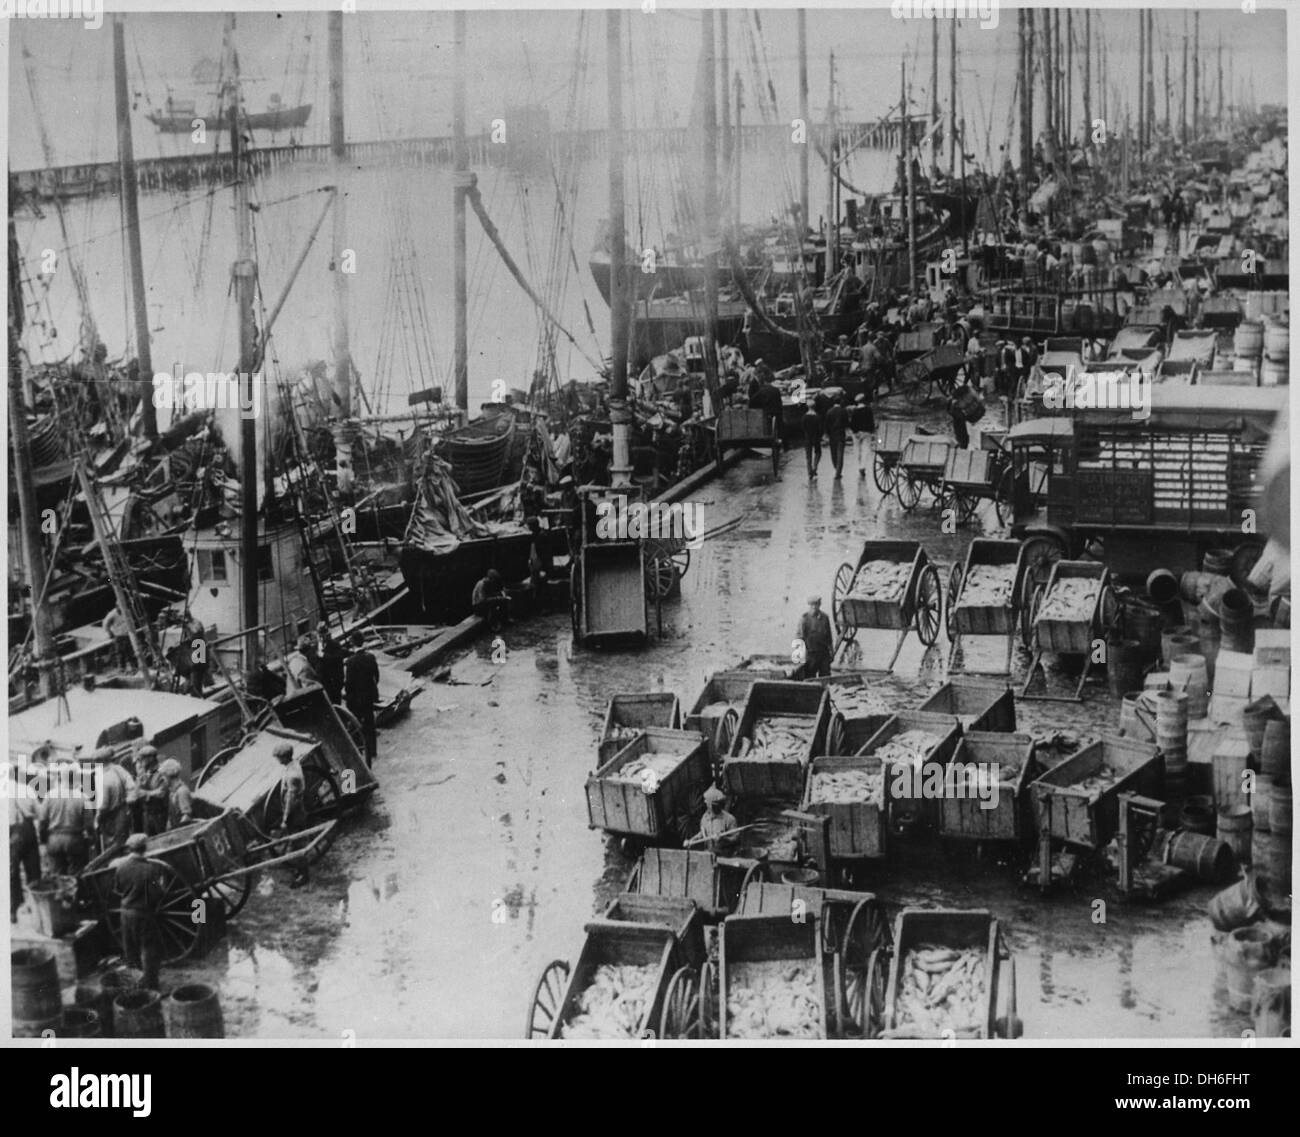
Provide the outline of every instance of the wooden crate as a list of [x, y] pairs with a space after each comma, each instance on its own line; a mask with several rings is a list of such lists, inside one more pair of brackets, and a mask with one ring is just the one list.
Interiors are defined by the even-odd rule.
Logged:
[[[810, 758], [824, 749], [829, 723], [829, 697], [824, 687], [796, 682], [767, 681], [759, 680], [751, 687], [737, 730], [731, 753], [724, 761], [724, 778], [728, 792], [736, 797], [775, 798], [797, 801], [802, 794], [804, 775]], [[769, 761], [744, 758], [739, 753], [745, 740], [749, 738], [758, 719], [765, 716], [800, 717], [808, 721], [807, 745], [796, 761]]]
[[954, 754], [952, 767], [962, 764], [1015, 764], [1019, 770], [1010, 788], [1001, 787], [995, 807], [987, 808], [978, 797], [959, 796], [947, 782], [940, 813], [940, 832], [943, 837], [974, 840], [1022, 842], [1030, 839], [1035, 832], [1033, 804], [1027, 788], [1038, 774], [1033, 737], [1026, 734], [966, 731]]
[[636, 731], [651, 727], [672, 730], [681, 730], [681, 706], [677, 696], [669, 692], [646, 693], [614, 695], [607, 706], [598, 752], [600, 766], [606, 764], [630, 741], [631, 735], [616, 738], [615, 731], [619, 728]]
[[[983, 538], [975, 538], [969, 544], [962, 570], [963, 589], [975, 566], [1015, 566], [1009, 602], [1003, 606], [983, 605], [957, 605], [951, 609], [956, 629], [960, 635], [1007, 635], [1012, 631], [1017, 613], [1016, 604], [1019, 596], [1023, 571], [1021, 560], [1024, 545], [1019, 541]], [[947, 602], [953, 605], [953, 597], [949, 596]]]
[[724, 407], [719, 414], [717, 424], [717, 439], [720, 444], [730, 446], [752, 443], [769, 445], [774, 433], [771, 416], [765, 410], [748, 408]]
[[874, 442], [874, 452], [878, 454], [896, 456], [901, 453], [907, 441], [915, 432], [915, 425], [909, 421], [899, 420], [884, 420], [879, 423]]
[[826, 754], [851, 755], [888, 720], [892, 712], [887, 711], [847, 714], [836, 709], [834, 698], [836, 690], [870, 686], [863, 675], [833, 675], [806, 679], [801, 682], [823, 685], [830, 695], [830, 722], [828, 727]]
[[628, 880], [626, 894], [693, 900], [707, 915], [715, 913], [719, 904], [719, 878], [717, 858], [713, 853], [704, 850], [664, 848], [649, 848], [644, 851]]
[[865, 899], [874, 899], [874, 894], [851, 890], [835, 889], [754, 880], [747, 885], [737, 908], [737, 915], [745, 916], [763, 914], [790, 917], [795, 913], [794, 901], [802, 901], [804, 913], [820, 917], [826, 904], [856, 905]]
[[[886, 723], [856, 754], [860, 757], [870, 757], [894, 736], [909, 730], [924, 730], [939, 736], [939, 742], [934, 745], [925, 760], [925, 764], [946, 767], [955, 751], [961, 735], [961, 725], [956, 716], [924, 711], [902, 711], [891, 717]], [[931, 827], [938, 826], [939, 802], [936, 798], [918, 797], [914, 794], [895, 795], [895, 779], [891, 773], [886, 782], [886, 795], [891, 817], [915, 815], [923, 824]], [[915, 788], [914, 780], [909, 788]]]
[[911, 625], [904, 615], [905, 604], [916, 587], [921, 569], [927, 562], [923, 547], [917, 541], [891, 540], [873, 540], [865, 542], [854, 569], [854, 579], [863, 566], [872, 561], [887, 561], [895, 563], [911, 563], [907, 582], [898, 600], [875, 600], [847, 597], [842, 602], [842, 618], [849, 627], [899, 630]]
[[906, 908], [895, 919], [894, 948], [885, 998], [884, 1030], [891, 1031], [898, 1029], [896, 1008], [903, 968], [910, 952], [921, 945], [957, 949], [981, 947], [986, 949], [985, 966], [987, 1013], [979, 1023], [979, 1037], [989, 1038], [995, 1035], [998, 988], [998, 924], [988, 910], [957, 910]]
[[810, 763], [803, 796], [802, 811], [811, 815], [829, 817], [828, 838], [830, 856], [835, 860], [877, 859], [886, 857], [888, 822], [888, 784], [881, 806], [876, 806], [866, 801], [850, 803], [818, 803], [811, 800], [813, 775], [820, 773], [862, 769], [872, 774], [881, 772], [882, 761], [878, 758], [850, 756], [826, 756], [816, 758]]
[[676, 941], [672, 930], [660, 926], [605, 922], [594, 922], [586, 926], [586, 941], [572, 972], [551, 1033], [552, 1038], [564, 1038], [564, 1027], [577, 1011], [579, 998], [592, 982], [597, 968], [602, 964], [652, 966], [655, 970], [654, 995], [644, 1009], [634, 1037], [641, 1037], [646, 1029], [657, 1029], [666, 985], [673, 971]]
[[900, 456], [900, 465], [912, 471], [928, 470], [939, 471], [945, 468], [952, 443], [948, 440], [928, 438], [914, 435], [908, 439]]
[[948, 485], [968, 489], [986, 489], [991, 487], [990, 471], [991, 449], [952, 449], [948, 454], [944, 474], [944, 480]]
[[649, 630], [642, 548], [640, 542], [590, 542], [581, 551], [583, 584], [581, 598], [583, 614], [582, 626], [587, 637], [645, 637]]
[[[1163, 790], [1163, 764], [1154, 745], [1118, 736], [1108, 736], [1091, 744], [1039, 776], [1031, 785], [1037, 826], [1040, 832], [1046, 827], [1052, 837], [1068, 844], [1096, 851], [1105, 847], [1118, 830], [1119, 793], [1128, 792], [1158, 798]], [[1074, 788], [1074, 784], [1096, 772], [1104, 764], [1121, 773], [1120, 778], [1093, 801], [1086, 792]]]
[[918, 710], [956, 716], [964, 730], [1013, 732], [1016, 728], [1016, 715], [1014, 695], [1011, 688], [1005, 685], [961, 678], [944, 683], [920, 705]]
[[1061, 560], [1053, 565], [1047, 588], [1042, 596], [1044, 605], [1058, 582], [1069, 579], [1097, 579], [1099, 586], [1097, 596], [1087, 617], [1075, 620], [1059, 620], [1036, 618], [1034, 626], [1039, 650], [1068, 654], [1087, 654], [1091, 653], [1097, 614], [1107, 572], [1106, 566], [1095, 562]]
[[829, 1038], [831, 1007], [826, 960], [822, 953], [820, 939], [820, 920], [815, 916], [803, 922], [795, 922], [787, 912], [782, 914], [737, 916], [728, 917], [723, 923], [719, 933], [720, 1018], [720, 1038], [728, 1039], [729, 995], [736, 964], [777, 960], [803, 961], [814, 967], [819, 978], [820, 1010], [819, 1038]]
[[688, 730], [703, 730], [701, 715], [705, 708], [715, 703], [724, 702], [734, 705], [739, 713], [747, 699], [750, 689], [759, 677], [750, 671], [732, 671], [715, 672], [706, 683], [684, 720], [684, 728]]
[[[627, 744], [608, 762], [586, 780], [589, 827], [606, 831], [657, 840], [686, 835], [692, 820], [703, 811], [702, 795], [711, 782], [712, 774], [704, 740], [698, 733], [648, 728]], [[613, 780], [613, 774], [647, 751], [668, 752], [680, 755], [678, 763], [651, 788], [639, 782]]]
[[705, 956], [702, 911], [694, 901], [686, 898], [624, 893], [614, 899], [605, 910], [604, 921], [619, 923], [630, 923], [666, 927], [672, 931], [677, 942], [678, 960], [683, 964], [698, 966]]

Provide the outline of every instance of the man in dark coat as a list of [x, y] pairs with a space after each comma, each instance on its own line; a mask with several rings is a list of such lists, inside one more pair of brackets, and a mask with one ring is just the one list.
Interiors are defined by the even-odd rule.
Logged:
[[842, 399], [837, 397], [826, 414], [825, 424], [832, 463], [835, 471], [835, 480], [841, 479], [847, 438], [848, 420], [847, 414], [842, 404]]
[[821, 609], [821, 596], [813, 595], [808, 598], [808, 610], [801, 616], [795, 637], [804, 643], [805, 658], [801, 678], [829, 676], [833, 646], [833, 634], [829, 618]]
[[322, 623], [318, 629], [319, 651], [318, 677], [331, 702], [337, 705], [342, 700], [344, 681], [344, 668], [346, 653], [338, 641], [330, 633], [326, 624]]
[[352, 638], [353, 652], [345, 662], [345, 695], [347, 708], [359, 722], [363, 732], [367, 765], [373, 765], [377, 749], [376, 740], [375, 705], [379, 700], [378, 686], [379, 676], [377, 660], [364, 646], [364, 636], [360, 633], [355, 633]]
[[823, 428], [822, 420], [816, 409], [814, 400], [809, 397], [802, 423], [806, 460], [810, 480], [816, 478], [821, 455], [821, 440]]
[[113, 862], [115, 890], [120, 897], [121, 933], [123, 956], [128, 966], [143, 971], [142, 987], [149, 990], [158, 990], [163, 947], [157, 924], [156, 908], [162, 899], [166, 884], [165, 869], [159, 864], [146, 858], [148, 839], [142, 832], [128, 836], [126, 843], [127, 855]]

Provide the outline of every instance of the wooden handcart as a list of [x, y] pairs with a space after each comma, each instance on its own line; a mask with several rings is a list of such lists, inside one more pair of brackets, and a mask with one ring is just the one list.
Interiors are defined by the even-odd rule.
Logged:
[[[1032, 656], [1020, 697], [1030, 699], [1082, 701], [1084, 688], [1093, 664], [1095, 643], [1113, 637], [1121, 616], [1119, 604], [1109, 582], [1109, 574], [1105, 565], [1096, 562], [1060, 560], [1054, 563], [1046, 586], [1037, 585], [1032, 574], [1023, 571], [1022, 614], [1032, 637]], [[1055, 587], [1067, 580], [1092, 580], [1097, 582], [1096, 593], [1087, 613], [1076, 619], [1050, 619], [1039, 614]], [[1073, 696], [1056, 696], [1046, 692], [1047, 675], [1042, 663], [1043, 652], [1082, 656], [1082, 669]], [[1039, 668], [1043, 668], [1044, 694], [1030, 694], [1029, 689]]]
[[[785, 799], [789, 805], [797, 802], [802, 792], [805, 773], [813, 755], [824, 751], [830, 720], [829, 697], [824, 687], [799, 682], [758, 680], [750, 689], [723, 770], [725, 787], [734, 799]], [[803, 747], [790, 762], [748, 758], [746, 753], [757, 723], [767, 717], [798, 719], [803, 726]]]
[[[150, 837], [145, 857], [159, 867], [162, 883], [160, 894], [154, 899], [151, 915], [162, 946], [162, 963], [171, 965], [191, 956], [202, 941], [205, 929], [222, 926], [237, 915], [249, 898], [253, 875], [274, 867], [317, 860], [329, 847], [336, 820], [321, 821], [294, 833], [272, 838], [242, 812], [230, 808], [208, 818]], [[115, 885], [115, 865], [124, 850], [112, 849], [92, 859], [77, 877], [77, 908], [103, 922], [115, 942], [120, 942], [120, 898]]]
[[720, 469], [727, 450], [749, 448], [770, 449], [773, 478], [778, 477], [781, 447], [780, 436], [780, 424], [775, 417], [760, 409], [751, 408], [723, 407], [719, 413], [716, 426], [716, 460]]
[[635, 489], [584, 486], [578, 491], [582, 499], [582, 520], [581, 541], [572, 558], [570, 592], [572, 626], [575, 642], [583, 646], [645, 643], [650, 635], [650, 601], [662, 599], [659, 574], [647, 570], [646, 542], [640, 539], [601, 536], [598, 506], [607, 502], [618, 512], [636, 497]]
[[[1039, 771], [1033, 737], [1026, 734], [974, 731], [965, 731], [952, 758], [953, 777], [946, 785], [940, 811], [940, 836], [946, 841], [974, 841], [980, 844], [991, 843], [1026, 844], [1035, 832], [1033, 804], [1029, 788]], [[1015, 771], [1005, 782], [1000, 776], [996, 800], [980, 797], [983, 787], [957, 775], [964, 768], [976, 767], [996, 773], [1003, 770]]]
[[708, 741], [711, 760], [720, 772], [722, 760], [730, 751], [739, 721], [740, 714], [751, 687], [761, 676], [749, 671], [730, 670], [715, 673], [710, 677], [683, 722], [684, 729], [699, 731]]
[[[699, 733], [650, 727], [640, 732], [598, 770], [588, 776], [585, 788], [590, 828], [616, 834], [637, 843], [663, 843], [683, 840], [693, 834], [704, 808], [703, 795], [713, 779], [706, 743]], [[644, 768], [640, 776], [630, 780], [621, 771], [647, 752], [672, 754], [678, 758], [673, 768], [660, 773]]]
[[1015, 732], [1017, 724], [1014, 695], [1010, 686], [989, 681], [958, 677], [942, 685], [919, 705], [919, 710], [951, 715], [957, 718], [963, 731], [982, 731]]
[[1007, 476], [1010, 468], [1009, 459], [1002, 447], [995, 442], [990, 448], [983, 445], [978, 449], [953, 447], [948, 453], [939, 491], [943, 508], [952, 510], [956, 524], [966, 524], [975, 516], [982, 501], [992, 501], [999, 525], [1005, 525], [1011, 520], [1013, 487]]
[[745, 888], [751, 881], [763, 879], [765, 873], [757, 860], [738, 857], [723, 857], [701, 849], [652, 848], [646, 849], [634, 867], [626, 885], [625, 894], [694, 901], [706, 921], [714, 921], [734, 910]]
[[872, 475], [878, 490], [885, 496], [893, 491], [899, 476], [898, 461], [909, 438], [916, 436], [925, 436], [933, 433], [926, 428], [905, 420], [880, 420], [873, 442], [873, 458]]
[[[946, 605], [946, 629], [950, 644], [948, 667], [950, 674], [958, 670], [955, 664], [962, 637], [970, 635], [998, 635], [1006, 638], [1005, 666], [997, 674], [1010, 674], [1012, 654], [1021, 616], [1024, 569], [1022, 542], [984, 538], [971, 540], [963, 563], [953, 565], [949, 575]], [[994, 570], [1011, 571], [1010, 593], [1004, 604], [963, 604], [962, 597], [965, 587], [971, 580], [972, 570], [985, 566]], [[963, 659], [961, 670], [968, 670]]]
[[944, 501], [944, 477], [950, 454], [955, 445], [951, 440], [929, 436], [913, 435], [906, 442], [898, 461], [898, 475], [894, 488], [895, 495], [905, 512], [914, 509], [920, 502], [923, 489], [930, 492], [934, 504], [939, 505]]
[[650, 728], [677, 730], [682, 728], [680, 701], [672, 692], [645, 692], [614, 695], [607, 705], [598, 752], [599, 765], [603, 766], [630, 742], [640, 731]]
[[[885, 794], [890, 825], [894, 832], [904, 834], [917, 826], [932, 830], [938, 827], [939, 801], [937, 797], [927, 796], [927, 782], [933, 770], [942, 771], [949, 764], [961, 737], [961, 726], [955, 716], [925, 711], [905, 710], [894, 715], [856, 754], [859, 759], [873, 758], [890, 741], [909, 731], [922, 731], [936, 738], [922, 758], [918, 770], [901, 763], [892, 763], [881, 771], [885, 776]], [[899, 777], [904, 771], [907, 775], [904, 793], [895, 792], [900, 788]]]
[[[931, 564], [920, 542], [896, 540], [871, 540], [864, 543], [856, 563], [843, 563], [837, 571], [832, 590], [832, 613], [837, 639], [834, 655], [838, 657], [846, 644], [853, 644], [860, 629], [896, 629], [898, 635], [893, 654], [883, 671], [892, 671], [909, 629], [914, 626], [918, 637], [927, 648], [935, 643], [942, 618], [943, 599], [937, 567]], [[899, 599], [879, 600], [853, 597], [851, 591], [857, 575], [866, 563], [878, 560], [910, 565], [908, 577]]]
[[[906, 908], [896, 918], [892, 956], [889, 961], [889, 978], [885, 996], [884, 1025], [879, 1037], [896, 1039], [959, 1038], [982, 1039], [1018, 1037], [1021, 1032], [1017, 1012], [1015, 960], [1006, 943], [998, 921], [987, 910], [963, 910]], [[905, 1024], [900, 1013], [899, 998], [907, 981], [906, 969], [914, 950], [930, 947], [956, 951], [979, 949], [982, 956], [983, 986], [977, 993], [980, 1010], [977, 1021], [936, 1030]], [[1003, 964], [1008, 968], [1005, 1014], [998, 1016], [1001, 970]]]
[[952, 344], [942, 344], [904, 364], [898, 373], [906, 399], [915, 405], [921, 405], [933, 398], [936, 394], [944, 398], [950, 397], [955, 387], [956, 377], [965, 364], [965, 353], [962, 347]]

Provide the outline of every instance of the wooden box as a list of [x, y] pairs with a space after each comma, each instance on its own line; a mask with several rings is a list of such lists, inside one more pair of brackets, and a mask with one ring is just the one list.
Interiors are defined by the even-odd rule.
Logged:
[[1014, 732], [1016, 728], [1016, 715], [1014, 695], [1011, 689], [1003, 684], [987, 683], [962, 678], [951, 680], [940, 687], [923, 702], [918, 709], [925, 712], [934, 712], [957, 717], [964, 730]]
[[791, 919], [789, 913], [769, 915], [733, 916], [724, 921], [719, 935], [720, 977], [720, 1038], [729, 1038], [728, 1019], [729, 994], [735, 978], [737, 964], [775, 960], [801, 961], [813, 967], [819, 980], [816, 988], [820, 997], [818, 1038], [829, 1038], [831, 1008], [827, 988], [827, 969], [820, 944], [820, 920], [815, 916], [801, 923]]
[[[677, 696], [669, 692], [614, 695], [608, 703], [598, 751], [600, 765], [604, 765], [626, 746], [636, 731], [651, 727], [672, 730], [681, 730], [681, 707]], [[620, 728], [628, 734], [618, 735]]]
[[[903, 711], [896, 714], [857, 752], [859, 757], [871, 756], [895, 736], [909, 730], [923, 730], [940, 737], [927, 754], [920, 777], [920, 787], [924, 789], [924, 776], [929, 766], [946, 767], [954, 754], [961, 735], [961, 726], [956, 716], [924, 711]], [[897, 763], [887, 778], [886, 794], [892, 818], [915, 818], [932, 828], [938, 825], [939, 799], [916, 795], [918, 776], [913, 773], [907, 795], [895, 793]]]
[[[1031, 788], [1039, 831], [1047, 829], [1052, 837], [1068, 844], [1093, 850], [1101, 850], [1118, 831], [1118, 795], [1125, 791], [1158, 798], [1163, 791], [1163, 765], [1154, 745], [1114, 736], [1109, 736], [1086, 747], [1035, 779]], [[1121, 774], [1117, 781], [1094, 797], [1074, 784], [1095, 773], [1105, 764]]]
[[[712, 774], [704, 740], [697, 733], [650, 728], [641, 733], [586, 780], [586, 792], [590, 828], [656, 840], [688, 835], [693, 821], [703, 811], [702, 795], [711, 782]], [[670, 771], [657, 779], [626, 781], [614, 778], [618, 771], [648, 751], [673, 753], [681, 757]]]
[[[724, 760], [724, 777], [728, 792], [738, 797], [780, 798], [797, 801], [802, 794], [805, 770], [813, 755], [824, 751], [830, 718], [828, 693], [823, 686], [802, 683], [758, 680], [751, 688], [742, 713], [730, 755]], [[807, 721], [807, 743], [795, 761], [754, 760], [740, 756], [744, 742], [749, 739], [758, 720], [767, 716], [800, 717]]]
[[963, 782], [945, 781], [945, 795], [941, 803], [940, 830], [942, 836], [960, 839], [1019, 842], [1029, 839], [1034, 833], [1034, 815], [1028, 787], [1038, 773], [1033, 738], [1026, 734], [966, 731], [959, 743], [949, 769], [965, 764], [1016, 765], [1018, 772], [1009, 786], [1000, 786], [996, 805], [988, 809], [978, 796], [962, 795]]
[[866, 801], [846, 803], [812, 802], [812, 784], [814, 776], [819, 773], [861, 769], [871, 773], [881, 773], [882, 762], [878, 758], [850, 756], [825, 756], [813, 759], [809, 766], [801, 809], [804, 813], [829, 817], [828, 838], [830, 856], [835, 860], [882, 858], [886, 856], [888, 823], [888, 771], [881, 802], [878, 806]]

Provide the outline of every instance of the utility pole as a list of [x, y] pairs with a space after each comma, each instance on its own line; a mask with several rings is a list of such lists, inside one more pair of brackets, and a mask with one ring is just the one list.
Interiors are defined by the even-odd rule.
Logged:
[[809, 127], [806, 21], [806, 11], [802, 8], [797, 10], [797, 28], [799, 59], [799, 117], [805, 136], [805, 143], [800, 149], [800, 219], [799, 242], [801, 251], [809, 223], [809, 163], [806, 137]]
[[330, 128], [330, 148], [336, 188], [333, 210], [334, 320], [335, 377], [334, 390], [338, 419], [345, 420], [352, 416], [352, 377], [348, 322], [347, 275], [341, 267], [346, 238], [346, 196], [342, 185], [346, 174], [346, 153], [343, 108], [343, 14], [340, 9], [328, 12]]
[[[453, 13], [454, 64], [453, 127], [454, 170], [453, 174], [454, 300], [454, 396], [457, 409], [468, 416], [468, 343], [467, 312], [468, 306], [467, 265], [466, 204], [471, 179], [465, 133], [466, 33], [466, 12], [459, 10]], [[613, 272], [621, 271], [621, 262], [615, 261]]]
[[113, 22], [115, 93], [120, 182], [125, 216], [125, 236], [127, 248], [134, 320], [143, 431], [149, 440], [157, 438], [157, 417], [152, 395], [153, 370], [140, 236], [136, 172], [133, 148], [125, 55], [123, 17], [117, 14]]
[[[625, 237], [624, 129], [621, 60], [621, 10], [613, 7], [607, 11], [607, 98], [609, 109], [609, 171], [611, 276], [610, 287], [611, 343], [610, 408], [613, 437], [612, 484], [623, 488], [631, 485], [630, 436], [630, 414], [627, 407], [629, 307]], [[706, 288], [710, 261], [705, 258]], [[710, 323], [705, 348], [712, 342]], [[711, 16], [704, 21], [711, 32]], [[716, 288], [716, 260], [712, 260]]]

